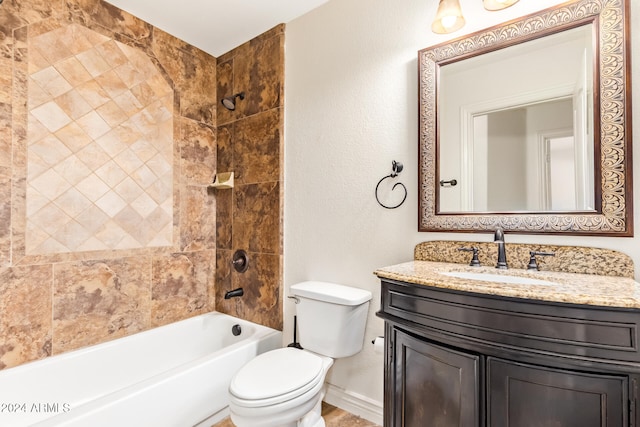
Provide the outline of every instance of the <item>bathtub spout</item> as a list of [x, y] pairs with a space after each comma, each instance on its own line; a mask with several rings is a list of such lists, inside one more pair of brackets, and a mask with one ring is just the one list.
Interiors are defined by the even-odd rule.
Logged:
[[243, 288], [239, 288], [229, 291], [227, 291], [224, 296], [224, 299], [229, 299], [235, 297], [239, 297], [243, 296], [244, 292], [243, 293]]

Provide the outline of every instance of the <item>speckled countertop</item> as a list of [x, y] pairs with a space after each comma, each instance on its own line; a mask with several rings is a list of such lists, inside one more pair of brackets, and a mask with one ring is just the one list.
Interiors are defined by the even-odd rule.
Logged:
[[[611, 276], [545, 271], [532, 271], [521, 269], [500, 270], [493, 267], [472, 267], [462, 264], [417, 260], [378, 269], [374, 272], [378, 277], [416, 284], [476, 293], [566, 303], [640, 309], [640, 284], [629, 277]], [[552, 284], [510, 284], [480, 280], [462, 279], [441, 274], [452, 271], [517, 276], [552, 282]]]

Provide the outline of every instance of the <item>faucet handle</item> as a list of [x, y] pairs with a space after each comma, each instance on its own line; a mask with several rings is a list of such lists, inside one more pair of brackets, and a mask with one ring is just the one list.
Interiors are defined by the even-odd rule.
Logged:
[[539, 266], [537, 264], [536, 256], [555, 256], [555, 254], [556, 253], [552, 252], [530, 251], [530, 258], [529, 263], [527, 267], [528, 270], [538, 270]]
[[460, 251], [472, 252], [472, 258], [469, 264], [470, 266], [477, 267], [481, 266], [480, 262], [478, 258], [479, 249], [477, 247], [473, 247], [469, 248], [462, 247], [457, 249]]

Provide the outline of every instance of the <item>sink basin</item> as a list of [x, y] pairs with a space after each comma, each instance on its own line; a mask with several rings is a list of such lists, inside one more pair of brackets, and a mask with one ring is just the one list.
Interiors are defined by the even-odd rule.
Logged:
[[556, 285], [556, 283], [542, 280], [525, 277], [504, 275], [486, 273], [464, 272], [440, 272], [440, 274], [463, 279], [475, 280], [491, 282], [495, 282], [511, 284], [532, 285]]

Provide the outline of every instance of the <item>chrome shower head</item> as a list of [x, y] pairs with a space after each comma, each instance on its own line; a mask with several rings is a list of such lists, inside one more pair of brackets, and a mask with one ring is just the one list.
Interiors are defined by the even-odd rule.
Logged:
[[226, 108], [231, 111], [235, 111], [236, 105], [235, 99], [239, 97], [241, 101], [245, 98], [244, 92], [240, 92], [231, 96], [226, 97], [221, 100], [222, 105]]

